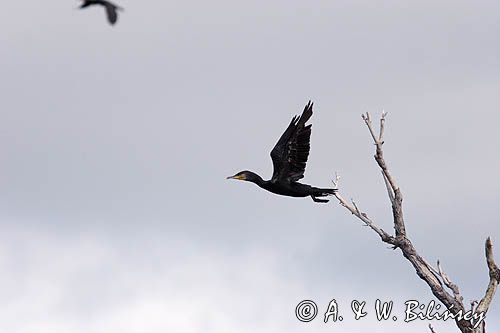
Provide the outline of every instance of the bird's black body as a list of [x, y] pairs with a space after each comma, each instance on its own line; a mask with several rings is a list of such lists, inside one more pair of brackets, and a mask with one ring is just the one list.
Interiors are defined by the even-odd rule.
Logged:
[[115, 24], [118, 18], [117, 10], [123, 10], [122, 8], [108, 1], [104, 0], [83, 0], [83, 2], [80, 8], [85, 8], [94, 5], [99, 5], [103, 6], [106, 10], [108, 20], [111, 25]]
[[273, 175], [270, 180], [264, 180], [258, 175], [250, 171], [242, 171], [233, 176], [227, 178], [249, 181], [268, 191], [276, 194], [294, 197], [305, 197], [310, 196], [316, 202], [328, 202], [328, 200], [317, 198], [335, 194], [335, 189], [323, 188], [318, 188], [298, 182], [304, 175], [306, 164], [308, 158], [310, 146], [311, 125], [305, 125], [312, 115], [312, 108], [313, 104], [310, 101], [306, 106], [301, 116], [295, 116], [271, 152], [271, 156], [274, 168]]

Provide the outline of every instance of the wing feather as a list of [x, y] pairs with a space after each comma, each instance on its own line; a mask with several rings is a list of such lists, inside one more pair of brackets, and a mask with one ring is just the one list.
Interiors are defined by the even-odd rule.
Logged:
[[295, 115], [287, 128], [280, 138], [271, 152], [271, 157], [273, 161], [274, 172], [273, 172], [272, 181], [297, 181], [303, 178], [310, 149], [310, 145], [311, 125], [305, 125], [312, 115], [312, 111], [313, 103], [309, 102], [305, 107], [301, 117]]
[[117, 20], [118, 17], [117, 12], [118, 7], [117, 6], [113, 4], [108, 2], [104, 2], [104, 7], [105, 5], [108, 20], [110, 24], [115, 24]]

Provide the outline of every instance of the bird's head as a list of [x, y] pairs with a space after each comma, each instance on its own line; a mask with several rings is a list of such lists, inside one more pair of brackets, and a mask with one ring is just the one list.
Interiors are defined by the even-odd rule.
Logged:
[[225, 179], [234, 179], [239, 180], [248, 181], [256, 183], [262, 181], [262, 178], [256, 174], [250, 171], [245, 171], [247, 170], [239, 172], [233, 176], [228, 177]]

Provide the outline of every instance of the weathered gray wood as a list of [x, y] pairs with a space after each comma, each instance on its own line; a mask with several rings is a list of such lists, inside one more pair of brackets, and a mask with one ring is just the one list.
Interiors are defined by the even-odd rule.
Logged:
[[[460, 291], [458, 286], [452, 282], [448, 275], [444, 272], [439, 261], [436, 269], [420, 256], [406, 233], [402, 204], [403, 200], [402, 192], [391, 174], [384, 158], [382, 146], [384, 142], [383, 137], [386, 117], [387, 113], [383, 112], [380, 121], [380, 128], [378, 137], [375, 133], [369, 113], [363, 114], [362, 118], [367, 126], [376, 147], [374, 158], [381, 170], [392, 208], [395, 235], [391, 235], [376, 225], [367, 214], [361, 211], [353, 200], [349, 202], [343, 198], [338, 190], [334, 195], [339, 203], [379, 235], [383, 242], [392, 245], [393, 249], [400, 249], [404, 257], [411, 263], [419, 277], [426, 282], [434, 296], [453, 314], [466, 311]], [[485, 245], [485, 252], [490, 280], [485, 295], [479, 303], [472, 302], [472, 310], [477, 303], [476, 313], [487, 312], [492, 301], [500, 280], [500, 270], [493, 259], [492, 241], [488, 238]], [[471, 322], [464, 319], [460, 320], [456, 318], [456, 324], [462, 333], [486, 333], [484, 320], [476, 329]], [[337, 174], [334, 182], [335, 188], [339, 189], [340, 178]], [[430, 331], [434, 332], [433, 326], [429, 325]]]

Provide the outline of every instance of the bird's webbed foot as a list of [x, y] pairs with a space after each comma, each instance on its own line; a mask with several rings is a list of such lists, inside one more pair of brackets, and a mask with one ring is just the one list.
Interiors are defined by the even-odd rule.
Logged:
[[320, 199], [314, 196], [311, 196], [311, 197], [314, 202], [321, 203], [326, 203], [330, 201], [325, 199]]

